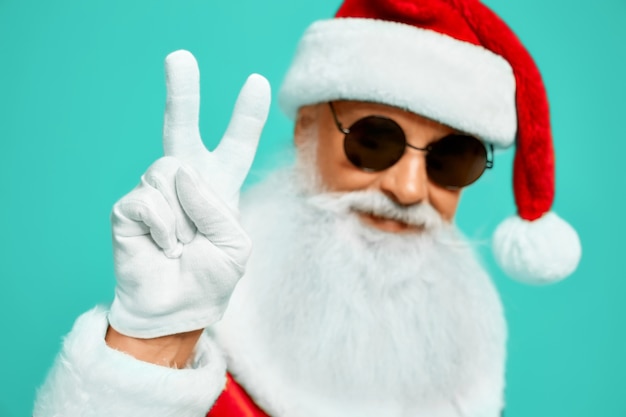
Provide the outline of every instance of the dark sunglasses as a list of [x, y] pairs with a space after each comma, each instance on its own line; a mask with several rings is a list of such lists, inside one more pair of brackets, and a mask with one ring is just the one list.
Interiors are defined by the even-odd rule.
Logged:
[[461, 134], [451, 134], [444, 137], [424, 148], [420, 148], [407, 143], [405, 134], [401, 127], [393, 120], [383, 116], [373, 115], [362, 118], [353, 123], [349, 128], [344, 128], [338, 118], [332, 102], [328, 102], [336, 125], [344, 135], [344, 151], [349, 161], [358, 168], [370, 172], [382, 171], [389, 168], [399, 161], [405, 152], [406, 147], [426, 152], [426, 168], [429, 179], [440, 186], [450, 189], [456, 189], [464, 187], [474, 182], [482, 175], [485, 170], [493, 167], [493, 146], [489, 144], [491, 159], [483, 142], [472, 136]]

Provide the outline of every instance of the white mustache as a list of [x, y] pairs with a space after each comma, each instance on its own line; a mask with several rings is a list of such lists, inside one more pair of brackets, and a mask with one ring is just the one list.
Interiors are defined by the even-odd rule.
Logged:
[[438, 212], [428, 203], [421, 203], [410, 206], [402, 206], [396, 203], [383, 194], [375, 191], [367, 190], [342, 193], [326, 193], [318, 194], [309, 198], [308, 201], [313, 206], [323, 210], [342, 215], [346, 215], [351, 214], [355, 211], [371, 214], [376, 216], [399, 221], [412, 226], [417, 226], [429, 230], [435, 230], [439, 229], [444, 225], [444, 221]]

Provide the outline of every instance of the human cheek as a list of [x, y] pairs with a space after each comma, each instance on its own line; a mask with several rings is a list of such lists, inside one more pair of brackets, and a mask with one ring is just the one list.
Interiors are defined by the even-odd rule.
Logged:
[[350, 191], [370, 188], [375, 181], [376, 174], [368, 173], [357, 168], [348, 161], [342, 151], [341, 153], [320, 153], [318, 156], [318, 166], [320, 177], [324, 187], [330, 191]]
[[450, 190], [443, 188], [429, 182], [429, 199], [430, 203], [441, 216], [444, 220], [449, 221], [453, 220], [460, 200], [461, 190]]

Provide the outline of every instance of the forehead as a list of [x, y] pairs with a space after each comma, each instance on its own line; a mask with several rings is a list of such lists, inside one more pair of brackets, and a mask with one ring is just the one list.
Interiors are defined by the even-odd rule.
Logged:
[[[359, 101], [344, 100], [332, 101], [342, 124], [348, 125], [363, 117], [374, 115], [382, 116], [390, 118], [397, 122], [404, 129], [410, 130], [413, 128], [426, 129], [430, 131], [439, 132], [446, 134], [453, 133], [462, 133], [452, 127], [401, 108], [379, 103]], [[321, 106], [329, 107], [325, 102]]]

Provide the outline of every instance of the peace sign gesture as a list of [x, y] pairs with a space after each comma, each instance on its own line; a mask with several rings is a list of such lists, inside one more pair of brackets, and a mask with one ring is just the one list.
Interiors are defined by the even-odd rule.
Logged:
[[199, 89], [199, 71], [195, 58], [188, 51], [176, 51], [166, 58], [166, 73], [167, 95], [163, 134], [163, 143], [165, 156], [172, 156], [197, 171], [203, 180], [209, 182], [229, 206], [236, 208], [240, 188], [248, 172], [256, 151], [260, 135], [268, 114], [270, 95], [269, 85], [266, 79], [256, 74], [251, 75], [242, 89], [234, 109], [230, 123], [218, 147], [212, 153], [206, 149], [200, 136], [199, 127], [200, 96]]
[[167, 96], [163, 134], [164, 157], [152, 164], [143, 176], [139, 185], [114, 205], [112, 215], [114, 262], [117, 281], [116, 294], [109, 315], [109, 323], [120, 333], [137, 338], [150, 338], [201, 329], [219, 320], [225, 309], [235, 285], [244, 273], [251, 248], [251, 242], [241, 227], [236, 214], [240, 188], [250, 168], [269, 109], [270, 89], [267, 80], [258, 74], [250, 76], [240, 92], [230, 123], [222, 140], [214, 151], [207, 150], [201, 139], [198, 126], [200, 105], [199, 72], [195, 58], [188, 51], [177, 51], [165, 58]]

